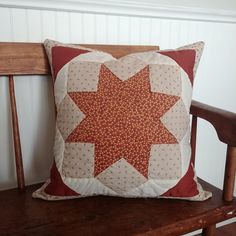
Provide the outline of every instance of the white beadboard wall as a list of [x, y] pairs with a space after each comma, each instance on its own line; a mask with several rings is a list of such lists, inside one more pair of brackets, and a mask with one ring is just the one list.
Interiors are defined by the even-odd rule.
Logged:
[[[236, 49], [235, 45], [236, 33], [236, 20], [227, 22], [218, 20], [214, 21], [214, 17], [209, 21], [205, 19], [201, 20], [201, 15], [196, 19], [185, 20], [178, 18], [151, 16], [140, 16], [116, 14], [100, 14], [66, 10], [51, 10], [26, 7], [1, 7], [0, 8], [0, 41], [23, 42], [41, 42], [47, 37], [65, 42], [82, 43], [123, 44], [131, 44], [160, 45], [161, 49], [174, 48], [200, 40], [205, 41], [206, 46], [196, 79], [193, 98], [197, 100], [232, 111], [236, 113]], [[25, 174], [27, 184], [43, 181], [49, 176], [49, 171], [52, 160], [52, 153], [54, 130], [54, 111], [51, 80], [45, 77], [35, 76], [15, 77], [15, 86], [17, 101]], [[199, 120], [198, 144], [196, 170], [199, 176], [204, 178], [218, 187], [222, 188], [224, 165], [226, 146], [217, 140], [217, 136], [211, 125]], [[11, 119], [9, 107], [8, 80], [4, 77], [0, 77], [0, 189], [16, 187], [14, 164], [14, 157], [11, 131]]]

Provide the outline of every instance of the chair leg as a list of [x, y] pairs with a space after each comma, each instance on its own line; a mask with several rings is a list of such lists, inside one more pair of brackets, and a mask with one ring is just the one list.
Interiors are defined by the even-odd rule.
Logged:
[[214, 224], [212, 225], [211, 225], [205, 228], [203, 228], [202, 235], [203, 236], [215, 236], [216, 230], [216, 225]]

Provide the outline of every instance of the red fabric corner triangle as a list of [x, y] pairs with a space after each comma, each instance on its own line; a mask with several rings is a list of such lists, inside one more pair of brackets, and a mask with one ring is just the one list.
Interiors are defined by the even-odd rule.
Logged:
[[64, 184], [56, 166], [55, 161], [52, 166], [51, 171], [50, 181], [51, 181], [47, 186], [44, 191], [48, 194], [50, 195], [59, 196], [75, 196], [80, 195], [80, 194], [71, 189], [66, 185]]
[[57, 74], [62, 67], [71, 60], [75, 57], [82, 54], [89, 52], [88, 50], [79, 49], [67, 47], [60, 46], [56, 46], [52, 48], [52, 61], [54, 77], [54, 81], [55, 81]]
[[189, 168], [185, 175], [182, 178], [175, 186], [160, 196], [171, 197], [191, 197], [195, 196], [199, 193], [197, 187], [197, 185], [194, 179], [194, 173], [192, 163], [190, 162]]
[[192, 50], [188, 49], [190, 50], [185, 50], [167, 51], [163, 51], [157, 52], [163, 55], [167, 56], [171, 58], [177, 62], [179, 66], [181, 66], [184, 71], [188, 74], [191, 84], [193, 84], [193, 70], [195, 62], [195, 58], [196, 54], [195, 50]]

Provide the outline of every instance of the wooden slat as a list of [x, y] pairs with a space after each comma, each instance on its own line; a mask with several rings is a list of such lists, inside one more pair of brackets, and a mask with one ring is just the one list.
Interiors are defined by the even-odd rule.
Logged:
[[192, 151], [191, 158], [194, 165], [195, 165], [195, 159], [196, 149], [196, 145], [197, 129], [197, 116], [192, 116], [191, 134], [191, 145]]
[[22, 157], [21, 146], [19, 130], [18, 119], [16, 103], [14, 87], [14, 79], [12, 75], [10, 75], [9, 78], [9, 89], [11, 108], [12, 119], [13, 135], [14, 147], [15, 155], [15, 159], [17, 178], [18, 188], [21, 190], [23, 190], [25, 186], [24, 178], [24, 174]]
[[[0, 75], [45, 75], [50, 74], [50, 70], [43, 44], [39, 43], [0, 43]], [[121, 57], [130, 53], [147, 51], [150, 50], [156, 50], [160, 48], [157, 46], [140, 46], [118, 45], [106, 45], [84, 44], [80, 44], [83, 46], [103, 51], [110, 53], [117, 58]]]
[[32, 43], [0, 43], [0, 75], [10, 75], [8, 74], [15, 75], [42, 75], [49, 74], [49, 67], [48, 63], [46, 59], [46, 55], [42, 44]]
[[227, 153], [225, 169], [224, 183], [223, 192], [223, 199], [226, 201], [232, 201], [233, 199], [234, 186], [235, 182], [236, 163], [236, 147], [232, 147], [228, 145], [227, 149]]

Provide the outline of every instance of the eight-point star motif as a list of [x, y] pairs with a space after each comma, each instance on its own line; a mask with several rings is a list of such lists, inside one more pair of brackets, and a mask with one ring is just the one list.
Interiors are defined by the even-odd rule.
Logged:
[[138, 170], [143, 176], [147, 177], [148, 173], [148, 164], [150, 155], [151, 145], [156, 144], [164, 143], [168, 144], [177, 142], [176, 138], [165, 128], [160, 119], [179, 99], [179, 97], [165, 94], [151, 92], [149, 76], [149, 67], [147, 66], [130, 78], [124, 81], [118, 78], [103, 64], [100, 70], [98, 88], [97, 92], [70, 92], [69, 95], [85, 115], [84, 119], [67, 138], [66, 142], [86, 142], [95, 144], [95, 160], [94, 175], [96, 176], [117, 161], [123, 158]]

